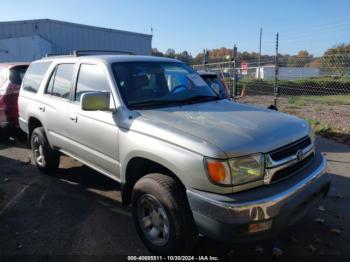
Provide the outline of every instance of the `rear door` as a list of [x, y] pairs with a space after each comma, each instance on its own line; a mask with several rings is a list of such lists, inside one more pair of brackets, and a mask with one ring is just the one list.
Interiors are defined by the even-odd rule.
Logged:
[[67, 126], [70, 122], [69, 105], [71, 102], [71, 92], [73, 85], [73, 81], [76, 68], [76, 65], [72, 63], [66, 63], [64, 64], [58, 64], [52, 72], [45, 88], [42, 109], [44, 112], [46, 127], [46, 132], [50, 141], [53, 146], [64, 149], [68, 147], [70, 142], [69, 135], [67, 132]]
[[71, 144], [70, 151], [77, 157], [91, 165], [103, 173], [119, 179], [119, 163], [118, 140], [118, 128], [116, 124], [115, 114], [111, 111], [85, 111], [81, 109], [81, 96], [85, 93], [95, 91], [110, 93], [110, 106], [112, 110], [115, 106], [110, 84], [107, 77], [107, 72], [102, 64], [83, 64], [80, 65], [76, 82], [75, 92], [72, 98], [73, 102], [70, 107], [70, 122], [68, 126], [68, 132], [71, 139]]

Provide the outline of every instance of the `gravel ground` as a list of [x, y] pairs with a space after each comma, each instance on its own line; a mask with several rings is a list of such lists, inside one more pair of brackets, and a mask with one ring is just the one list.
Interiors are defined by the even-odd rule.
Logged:
[[[18, 260], [22, 254], [27, 259], [46, 261], [49, 255], [66, 261], [65, 256], [77, 255], [70, 260], [79, 261], [89, 259], [94, 261], [99, 258], [104, 260], [106, 255], [114, 261], [126, 259], [126, 255], [149, 255], [136, 233], [129, 210], [122, 207], [120, 197], [120, 185], [73, 160], [67, 157], [62, 157], [59, 171], [53, 176], [43, 175], [28, 159], [30, 152], [24, 145], [13, 141], [0, 146], [0, 259]], [[350, 147], [322, 138], [317, 138], [317, 145], [325, 154], [329, 162], [329, 170], [333, 175], [333, 182], [329, 195], [304, 218], [277, 239], [265, 242], [229, 246], [201, 237], [194, 252], [197, 255], [213, 255], [236, 261], [259, 260], [263, 257], [268, 260], [278, 256], [280, 261], [299, 261], [302, 257], [320, 259], [319, 255], [334, 261], [344, 257], [338, 255], [350, 255], [350, 189]]]
[[[323, 124], [333, 128], [340, 132], [346, 133], [350, 133], [350, 105], [329, 105], [311, 102], [304, 106], [295, 105], [288, 102], [288, 99], [284, 97], [278, 97], [278, 107], [280, 111], [289, 113], [307, 119], [318, 121]], [[247, 96], [237, 99], [238, 102], [254, 104], [255, 105], [260, 105], [266, 107], [270, 105], [273, 101], [274, 96]]]
[[[346, 144], [350, 146], [350, 105], [330, 105], [311, 102], [305, 105], [298, 105], [289, 103], [287, 98], [283, 97], [279, 97], [277, 106], [280, 111], [290, 114], [312, 121], [314, 128], [321, 135], [327, 138], [330, 138], [338, 142]], [[247, 103], [259, 106], [265, 107], [265, 108], [272, 104], [274, 96], [246, 96], [235, 100], [241, 103]]]

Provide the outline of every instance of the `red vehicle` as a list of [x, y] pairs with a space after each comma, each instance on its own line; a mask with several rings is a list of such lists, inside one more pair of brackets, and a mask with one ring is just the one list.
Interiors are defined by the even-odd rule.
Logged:
[[17, 103], [20, 87], [25, 73], [30, 63], [17, 63], [0, 63], [0, 138], [3, 139], [8, 138], [12, 130], [18, 130], [19, 125], [18, 122], [18, 103]]

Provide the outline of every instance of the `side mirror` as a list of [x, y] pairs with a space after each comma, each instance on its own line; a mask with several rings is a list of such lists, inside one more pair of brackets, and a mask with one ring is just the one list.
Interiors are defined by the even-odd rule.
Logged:
[[91, 111], [95, 111], [99, 110], [104, 111], [109, 110], [110, 106], [110, 95], [109, 93], [99, 92], [89, 92], [82, 94], [81, 101], [81, 106], [82, 110]]

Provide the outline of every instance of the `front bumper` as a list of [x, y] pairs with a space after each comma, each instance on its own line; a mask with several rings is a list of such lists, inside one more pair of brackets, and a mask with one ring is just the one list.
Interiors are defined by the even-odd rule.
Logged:
[[[329, 189], [330, 183], [330, 175], [326, 172], [327, 164], [324, 158], [321, 154], [317, 154], [309, 166], [298, 173], [287, 179], [267, 186], [263, 186], [246, 191], [227, 195], [221, 195], [195, 190], [187, 190], [187, 195], [192, 212], [199, 232], [209, 237], [225, 241], [236, 242], [240, 242], [253, 241], [276, 236], [303, 216], [310, 208], [316, 204], [318, 200], [326, 195]], [[254, 233], [250, 233], [248, 229], [251, 223], [264, 222], [272, 223], [271, 227], [266, 230]]]

